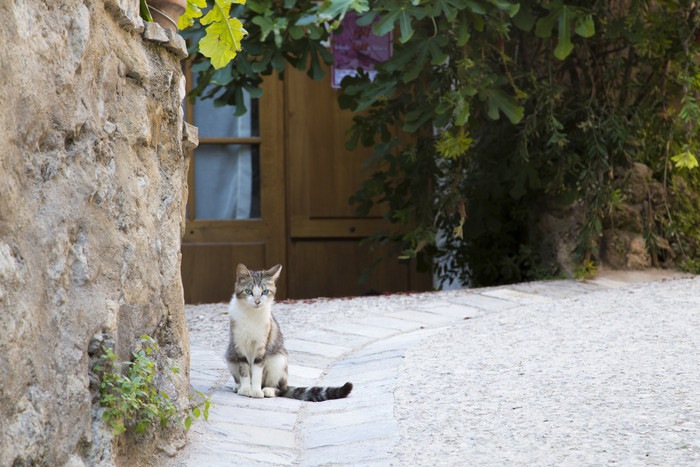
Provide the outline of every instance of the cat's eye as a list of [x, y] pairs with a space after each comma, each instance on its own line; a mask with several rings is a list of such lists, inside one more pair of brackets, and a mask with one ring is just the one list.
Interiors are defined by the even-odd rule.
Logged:
[[250, 289], [246, 289], [245, 292], [248, 295], [253, 295], [253, 291]]
[[269, 290], [263, 290], [262, 293], [262, 295], [267, 295], [269, 294]]

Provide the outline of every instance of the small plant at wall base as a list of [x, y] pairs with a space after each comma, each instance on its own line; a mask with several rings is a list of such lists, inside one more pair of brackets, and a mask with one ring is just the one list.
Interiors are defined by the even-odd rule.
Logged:
[[175, 365], [163, 370], [157, 363], [158, 344], [149, 336], [145, 335], [140, 338], [137, 351], [132, 354], [132, 360], [127, 362], [119, 362], [118, 356], [109, 348], [104, 348], [100, 364], [95, 366], [95, 371], [101, 375], [100, 392], [100, 405], [105, 408], [103, 418], [112, 428], [115, 437], [131, 429], [136, 433], [144, 433], [152, 427], [164, 427], [171, 421], [176, 420], [189, 429], [193, 419], [202, 416], [207, 420], [211, 402], [204, 394], [197, 392], [202, 401], [182, 418], [176, 406], [167, 394], [158, 388], [156, 381], [159, 375], [167, 374], [176, 375], [180, 372]]

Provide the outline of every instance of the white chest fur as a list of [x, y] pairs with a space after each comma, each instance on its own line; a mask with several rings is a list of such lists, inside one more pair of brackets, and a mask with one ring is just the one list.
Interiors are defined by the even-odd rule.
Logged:
[[244, 355], [252, 362], [257, 354], [266, 346], [270, 329], [271, 313], [270, 307], [251, 308], [234, 302], [229, 308], [229, 317], [233, 323], [232, 330], [232, 337], [237, 351]]

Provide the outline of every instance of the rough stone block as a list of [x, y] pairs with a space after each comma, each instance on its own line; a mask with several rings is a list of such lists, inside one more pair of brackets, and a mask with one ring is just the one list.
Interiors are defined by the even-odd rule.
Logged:
[[165, 32], [168, 38], [168, 42], [163, 46], [181, 60], [187, 58], [188, 56], [187, 46], [185, 40], [178, 34], [169, 29], [165, 29]]
[[105, 7], [108, 12], [110, 12], [119, 25], [126, 30], [138, 34], [142, 34], [144, 27], [144, 22], [140, 16], [140, 8], [138, 0], [105, 0]]
[[152, 22], [146, 22], [145, 27], [143, 33], [143, 39], [150, 42], [154, 42], [160, 44], [167, 44], [169, 40], [166, 30], [156, 23]]
[[194, 150], [199, 144], [198, 131], [197, 127], [186, 122], [183, 122], [183, 129], [182, 133], [183, 137], [183, 149], [188, 150]]

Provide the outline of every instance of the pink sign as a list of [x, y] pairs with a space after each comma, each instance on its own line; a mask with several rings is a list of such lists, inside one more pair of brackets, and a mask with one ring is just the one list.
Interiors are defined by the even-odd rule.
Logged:
[[376, 74], [375, 65], [388, 60], [392, 53], [392, 33], [381, 36], [373, 34], [371, 25], [361, 26], [356, 23], [358, 17], [356, 13], [350, 11], [341, 22], [342, 30], [333, 34], [333, 46], [334, 64], [332, 68], [332, 86], [339, 89], [343, 77], [356, 75], [358, 67], [368, 73], [372, 80]]

